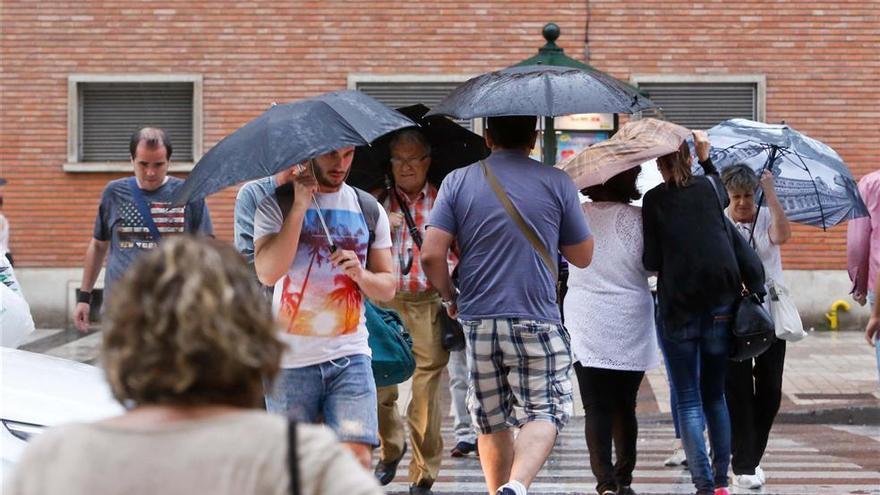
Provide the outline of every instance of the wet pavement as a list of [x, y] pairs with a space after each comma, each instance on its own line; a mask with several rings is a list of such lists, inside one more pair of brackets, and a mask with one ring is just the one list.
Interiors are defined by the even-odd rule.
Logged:
[[[814, 332], [804, 341], [788, 345], [783, 388], [783, 403], [762, 465], [769, 478], [762, 490], [732, 488], [730, 492], [740, 494], [880, 494], [880, 383], [873, 353], [860, 332]], [[674, 439], [669, 415], [668, 392], [665, 374], [661, 368], [648, 372], [640, 390], [638, 412], [640, 424], [637, 465], [632, 486], [640, 494], [679, 494], [694, 493], [689, 474], [684, 469], [663, 467], [663, 461], [672, 451]], [[529, 494], [595, 494], [595, 481], [589, 469], [588, 454], [583, 434], [583, 419], [578, 410], [579, 398], [575, 397], [575, 417], [562, 434], [552, 455], [530, 490]], [[72, 330], [38, 330], [22, 348], [95, 364], [100, 343], [100, 331], [83, 336]], [[445, 458], [434, 490], [435, 494], [486, 493], [478, 458], [471, 456], [459, 459]], [[399, 477], [387, 487], [389, 493], [407, 494], [406, 471], [409, 453], [399, 467]], [[444, 426], [444, 441], [448, 448], [454, 444], [450, 418]], [[406, 385], [401, 388], [401, 399], [409, 396]], [[444, 390], [443, 404], [446, 408], [450, 399]], [[399, 407], [406, 408], [402, 399]]]

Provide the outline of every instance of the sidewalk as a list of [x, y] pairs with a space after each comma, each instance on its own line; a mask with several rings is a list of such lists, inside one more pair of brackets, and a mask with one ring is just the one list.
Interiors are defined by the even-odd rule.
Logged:
[[[813, 331], [803, 341], [787, 344], [785, 366], [783, 377], [783, 397], [778, 422], [810, 422], [880, 424], [880, 383], [874, 351], [865, 341], [863, 331]], [[665, 370], [661, 368], [649, 371], [646, 375], [660, 412], [669, 413], [669, 393]]]
[[[778, 422], [798, 423], [880, 424], [880, 381], [873, 349], [866, 344], [862, 331], [813, 331], [801, 342], [788, 344], [783, 383], [783, 399]], [[74, 330], [44, 329], [36, 331], [22, 348], [88, 363], [96, 365], [101, 339], [100, 331], [83, 336]], [[648, 371], [640, 389], [638, 411], [643, 420], [663, 421], [669, 418], [669, 391], [665, 371], [663, 367]], [[404, 411], [410, 394], [409, 382], [401, 384], [399, 406]], [[574, 417], [582, 416], [578, 389], [575, 385]], [[449, 404], [448, 393], [444, 385], [442, 403]]]

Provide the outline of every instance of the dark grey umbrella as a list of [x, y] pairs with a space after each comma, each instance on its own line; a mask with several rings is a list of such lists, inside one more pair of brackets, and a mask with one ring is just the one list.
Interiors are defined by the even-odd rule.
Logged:
[[348, 146], [367, 145], [375, 139], [387, 133], [401, 128], [416, 125], [412, 121], [362, 92], [350, 90], [329, 93], [292, 103], [275, 105], [258, 117], [224, 138], [201, 158], [175, 197], [175, 203], [182, 204], [208, 195], [243, 181], [272, 175], [292, 165], [328, 152]]
[[635, 88], [600, 71], [570, 67], [544, 65], [516, 66], [478, 76], [465, 82], [454, 90], [426, 115], [447, 115], [460, 119], [512, 115], [555, 116], [582, 113], [631, 113], [653, 107], [654, 103], [640, 94]]
[[[444, 116], [424, 117], [429, 108], [421, 104], [398, 108], [397, 110], [418, 124], [418, 130], [425, 136], [431, 147], [431, 163], [428, 173], [428, 180], [439, 187], [444, 177], [457, 168], [469, 165], [487, 157], [489, 153], [484, 138], [470, 131]], [[386, 176], [390, 176], [390, 141], [394, 134], [388, 134], [377, 140], [371, 146], [357, 147], [351, 173], [346, 182], [353, 186], [369, 191], [386, 186]]]

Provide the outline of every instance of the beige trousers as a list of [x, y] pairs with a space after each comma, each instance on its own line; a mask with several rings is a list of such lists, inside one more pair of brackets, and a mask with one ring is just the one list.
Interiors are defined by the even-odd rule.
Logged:
[[[422, 293], [411, 293], [399, 292], [393, 301], [385, 305], [400, 314], [412, 338], [416, 367], [412, 379], [412, 396], [405, 415], [409, 426], [409, 441], [412, 457], [409, 467], [409, 483], [432, 482], [437, 479], [442, 459], [443, 444], [440, 431], [442, 415], [440, 400], [440, 382], [442, 373], [449, 359], [449, 353], [442, 348], [441, 341], [442, 329], [439, 311], [445, 311], [436, 291]], [[398, 390], [397, 385], [378, 388], [378, 424], [380, 441], [380, 461], [387, 462], [400, 458], [405, 443], [405, 429], [397, 408]]]

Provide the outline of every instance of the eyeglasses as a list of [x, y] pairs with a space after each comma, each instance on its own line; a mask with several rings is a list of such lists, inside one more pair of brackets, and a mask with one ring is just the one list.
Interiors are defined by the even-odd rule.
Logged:
[[408, 165], [412, 166], [417, 164], [421, 162], [430, 156], [429, 154], [426, 154], [420, 157], [404, 159], [397, 158], [391, 157], [390, 161], [393, 166], [399, 167], [404, 165]]

